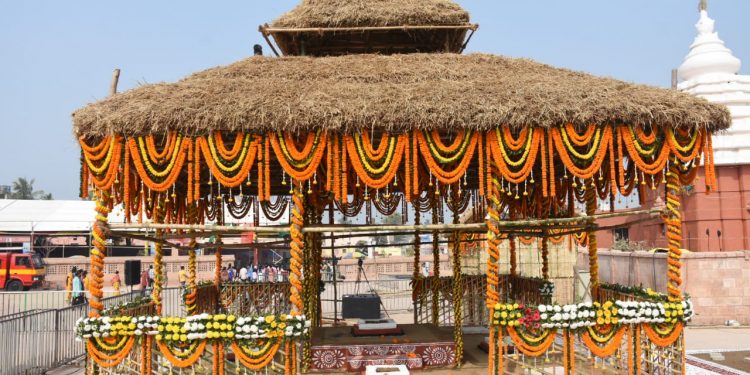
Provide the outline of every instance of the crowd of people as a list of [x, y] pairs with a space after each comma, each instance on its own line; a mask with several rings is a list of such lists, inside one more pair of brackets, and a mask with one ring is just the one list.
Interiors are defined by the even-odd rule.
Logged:
[[272, 265], [259, 266], [249, 265], [244, 265], [238, 268], [230, 264], [221, 268], [221, 278], [223, 282], [283, 282], [287, 280], [288, 275], [288, 271], [280, 267]]
[[67, 276], [66, 284], [69, 291], [66, 295], [66, 300], [73, 305], [80, 305], [87, 302], [86, 291], [88, 288], [89, 279], [87, 270], [81, 269], [77, 269], [77, 267], [73, 266]]

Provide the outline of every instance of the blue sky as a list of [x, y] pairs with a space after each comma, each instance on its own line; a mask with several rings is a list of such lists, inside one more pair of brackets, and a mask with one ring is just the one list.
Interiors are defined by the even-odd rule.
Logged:
[[[140, 84], [176, 80], [193, 72], [239, 60], [252, 54], [252, 44], [263, 42], [256, 26], [274, 18], [297, 3], [293, 0], [200, 2], [195, 0], [174, 2], [136, 0], [116, 4], [99, 1], [52, 1], [14, 0], [0, 3], [0, 164], [0, 185], [9, 184], [18, 177], [36, 178], [36, 188], [52, 192], [57, 199], [74, 199], [78, 192], [78, 149], [72, 135], [70, 112], [106, 95], [113, 68], [122, 68], [120, 90], [127, 90]], [[698, 0], [558, 1], [459, 0], [480, 26], [469, 47], [469, 52], [478, 51], [533, 59], [550, 64], [640, 83], [669, 87], [671, 70], [680, 64], [694, 37]], [[715, 0], [709, 2], [709, 13], [716, 21], [720, 36], [741, 60], [750, 66], [750, 0]], [[744, 67], [741, 72], [749, 74], [750, 68]]]

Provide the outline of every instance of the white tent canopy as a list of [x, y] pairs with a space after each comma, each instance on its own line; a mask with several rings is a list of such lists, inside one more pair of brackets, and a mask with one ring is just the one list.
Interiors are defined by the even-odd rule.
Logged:
[[[0, 200], [0, 232], [44, 232], [89, 231], [95, 216], [95, 203], [91, 201], [49, 200]], [[112, 222], [122, 221], [122, 211], [116, 208], [110, 215]]]

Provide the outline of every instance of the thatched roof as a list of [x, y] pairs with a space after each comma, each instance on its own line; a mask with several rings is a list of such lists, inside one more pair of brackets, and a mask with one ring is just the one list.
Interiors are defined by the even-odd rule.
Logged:
[[73, 119], [76, 134], [94, 136], [109, 134], [139, 135], [177, 130], [187, 134], [203, 134], [217, 130], [230, 131], [257, 131], [281, 129], [307, 131], [312, 128], [350, 130], [375, 127], [395, 131], [417, 128], [457, 129], [462, 128], [487, 129], [501, 125], [522, 126], [550, 126], [567, 122], [580, 124], [617, 122], [640, 125], [706, 127], [716, 131], [730, 126], [730, 116], [726, 107], [676, 91], [650, 87], [553, 67], [528, 60], [481, 54], [410, 54], [388, 56], [366, 55], [314, 58], [309, 57], [253, 58], [194, 74], [178, 82], [145, 85], [89, 105], [75, 112]]
[[352, 27], [422, 25], [456, 25], [469, 23], [469, 14], [457, 4], [450, 0], [304, 0], [301, 4], [272, 23], [273, 27], [301, 28], [318, 27]]

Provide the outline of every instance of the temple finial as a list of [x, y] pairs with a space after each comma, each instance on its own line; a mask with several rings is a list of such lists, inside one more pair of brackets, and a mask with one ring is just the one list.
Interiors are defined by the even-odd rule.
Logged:
[[699, 7], [699, 11], [706, 11], [707, 9], [707, 0], [700, 0]]

